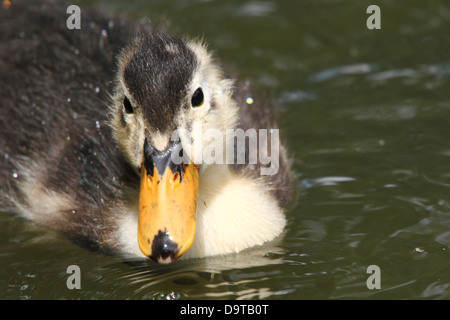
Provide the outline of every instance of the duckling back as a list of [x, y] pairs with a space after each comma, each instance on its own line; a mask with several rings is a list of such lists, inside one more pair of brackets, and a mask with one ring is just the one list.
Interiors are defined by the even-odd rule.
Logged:
[[69, 30], [66, 26], [66, 6], [56, 1], [14, 1], [10, 7], [0, 9], [0, 98], [0, 210], [13, 212], [66, 232], [76, 237], [90, 234], [89, 242], [96, 245], [107, 239], [103, 235], [115, 227], [106, 216], [94, 215], [98, 207], [106, 206], [106, 199], [119, 201], [125, 197], [124, 193], [128, 185], [133, 185], [135, 175], [113, 142], [107, 123], [107, 105], [112, 88], [115, 69], [115, 58], [123, 44], [122, 39], [128, 39], [133, 31], [119, 19], [111, 19], [95, 12], [86, 10], [82, 14], [82, 30]]
[[[285, 147], [282, 134], [278, 136], [278, 141], [273, 144], [278, 150], [271, 150], [272, 144], [271, 142], [273, 130], [279, 130], [278, 121], [274, 106], [269, 98], [257, 98], [249, 84], [236, 86], [233, 97], [239, 106], [239, 122], [238, 127], [245, 131], [250, 129], [255, 131], [259, 135], [260, 128], [267, 133], [267, 153], [270, 157], [271, 162], [276, 157], [276, 166], [274, 166], [273, 174], [267, 175], [261, 175], [261, 168], [268, 167], [267, 163], [263, 164], [259, 156], [255, 164], [249, 164], [249, 144], [245, 144], [246, 164], [240, 166], [235, 158], [234, 171], [259, 179], [269, 190], [278, 203], [280, 207], [284, 208], [292, 202], [294, 195], [293, 183], [294, 179], [291, 169], [291, 160]], [[260, 135], [258, 139], [264, 139]]]

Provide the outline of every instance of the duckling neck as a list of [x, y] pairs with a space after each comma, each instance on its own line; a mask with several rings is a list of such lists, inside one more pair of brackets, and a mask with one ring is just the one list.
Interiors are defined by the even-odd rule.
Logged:
[[200, 257], [238, 252], [246, 248], [261, 244], [278, 236], [282, 231], [286, 223], [284, 215], [276, 201], [270, 194], [268, 189], [260, 181], [232, 173], [227, 165], [216, 164], [206, 167], [200, 177], [200, 185], [198, 201], [196, 224], [196, 236], [192, 246], [184, 256], [189, 257]]

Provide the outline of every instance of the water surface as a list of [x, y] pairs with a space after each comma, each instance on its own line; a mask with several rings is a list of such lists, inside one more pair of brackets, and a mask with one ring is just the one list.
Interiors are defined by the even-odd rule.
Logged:
[[[262, 95], [273, 99], [280, 115], [280, 129], [294, 163], [298, 190], [297, 202], [287, 210], [288, 225], [282, 238], [270, 244], [235, 255], [183, 261], [165, 268], [145, 261], [129, 261], [101, 255], [81, 249], [59, 235], [4, 213], [0, 214], [0, 299], [358, 299], [450, 299], [450, 28], [450, 5], [445, 1], [378, 1], [381, 11], [381, 30], [368, 30], [366, 25], [368, 1], [171, 1], [155, 1], [103, 2], [109, 9], [127, 13], [137, 20], [146, 16], [156, 23], [163, 23], [175, 32], [204, 38], [219, 59], [245, 79], [251, 81]], [[82, 290], [68, 290], [66, 268], [73, 264], [80, 266], [82, 273]], [[381, 289], [368, 290], [366, 268], [375, 264], [381, 269]]]

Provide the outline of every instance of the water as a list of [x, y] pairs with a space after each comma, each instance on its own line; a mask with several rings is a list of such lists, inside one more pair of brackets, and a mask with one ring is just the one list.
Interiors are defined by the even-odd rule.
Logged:
[[[407, 5], [396, 1], [380, 1], [382, 30], [367, 30], [366, 25], [368, 1], [178, 1], [169, 3], [160, 1], [109, 2], [108, 7], [126, 12], [137, 19], [147, 15], [156, 23], [169, 24], [171, 31], [204, 38], [220, 60], [254, 84], [262, 94], [269, 96], [276, 102], [280, 116], [281, 134], [287, 142], [297, 178], [298, 194], [296, 203], [287, 210], [288, 226], [279, 241], [237, 255], [184, 261], [165, 267], [142, 261], [126, 261], [89, 252], [76, 246], [57, 234], [6, 214], [0, 214], [0, 289], [0, 298], [21, 299], [323, 299], [450, 299], [450, 55], [450, 7], [446, 1], [409, 0]], [[66, 268], [73, 263], [81, 267], [81, 290], [68, 290]], [[366, 268], [375, 264], [381, 269], [381, 289], [368, 290]]]

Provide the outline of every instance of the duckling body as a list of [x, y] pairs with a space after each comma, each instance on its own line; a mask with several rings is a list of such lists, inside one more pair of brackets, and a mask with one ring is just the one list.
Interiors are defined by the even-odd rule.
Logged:
[[[125, 22], [82, 8], [82, 30], [69, 30], [66, 26], [66, 6], [52, 1], [25, 3], [17, 1], [8, 8], [0, 9], [0, 118], [0, 210], [15, 213], [41, 224], [61, 231], [74, 241], [92, 249], [108, 253], [143, 256], [137, 242], [138, 224], [140, 171], [144, 166], [140, 157], [133, 158], [133, 149], [142, 154], [142, 144], [136, 147], [130, 142], [124, 142], [122, 136], [130, 132], [124, 122], [131, 121], [121, 105], [124, 100], [120, 82], [125, 84], [126, 91], [132, 91], [134, 112], [130, 115], [137, 118], [140, 110], [149, 114], [144, 124], [150, 123], [143, 132], [153, 148], [163, 149], [167, 147], [163, 137], [164, 126], [173, 127], [171, 120], [178, 113], [146, 107], [137, 94], [147, 80], [131, 73], [132, 80], [127, 80], [125, 72], [138, 53], [131, 44], [128, 51], [122, 50], [134, 36], [136, 30]], [[265, 178], [258, 175], [259, 164], [252, 167], [214, 164], [200, 168], [195, 239], [184, 257], [199, 257], [236, 252], [272, 239], [281, 233], [286, 223], [282, 207], [289, 201], [291, 193], [288, 163], [282, 151], [279, 174]], [[244, 128], [274, 128], [269, 116], [257, 114], [241, 101], [249, 93], [242, 86], [234, 99], [242, 107], [231, 113], [230, 123]], [[179, 46], [199, 58], [209, 59], [199, 46], [180, 43]], [[157, 36], [144, 36], [150, 43], [167, 36], [158, 32]], [[118, 55], [125, 71], [118, 74], [116, 59]], [[139, 27], [149, 34], [156, 33], [149, 27]], [[140, 135], [136, 133], [130, 141], [140, 140]], [[178, 43], [168, 36], [165, 42]], [[144, 89], [142, 101], [148, 99]], [[129, 84], [138, 81], [135, 87]]]
[[99, 17], [93, 25], [89, 11], [83, 12], [83, 30], [69, 30], [65, 25], [65, 6], [49, 2], [37, 2], [29, 3], [14, 2], [9, 9], [1, 8], [0, 63], [0, 95], [1, 99], [0, 118], [0, 173], [1, 209], [16, 212], [41, 224], [55, 228], [88, 245], [109, 250], [116, 241], [110, 237], [115, 227], [108, 210], [101, 210], [110, 201], [123, 201], [129, 181], [137, 178], [113, 142], [110, 129], [106, 126], [107, 115], [105, 102], [109, 99], [108, 94], [112, 89], [112, 80], [114, 76], [114, 55], [123, 43], [116, 39], [127, 29], [116, 26], [117, 30], [106, 41], [100, 38], [102, 26], [108, 26], [108, 20]]

